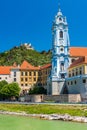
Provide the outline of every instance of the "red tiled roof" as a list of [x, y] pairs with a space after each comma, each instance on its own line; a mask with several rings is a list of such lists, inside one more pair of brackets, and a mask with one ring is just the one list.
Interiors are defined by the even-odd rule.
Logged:
[[49, 64], [47, 64], [43, 66], [41, 66], [41, 70], [42, 69], [48, 68], [52, 66], [50, 62]]
[[9, 75], [10, 73], [10, 69], [13, 67], [11, 66], [0, 66], [0, 75]]
[[83, 56], [87, 56], [87, 48], [83, 47], [70, 47], [70, 56], [76, 57], [80, 56], [78, 57]]
[[22, 69], [33, 70], [39, 70], [41, 68], [39, 67], [35, 67], [31, 65], [31, 64], [26, 61], [23, 61], [23, 62], [20, 67], [21, 71]]
[[81, 57], [73, 62], [70, 66], [69, 68], [71, 68], [78, 65], [82, 64], [86, 64], [87, 62], [87, 56], [83, 57]]
[[21, 69], [28, 70], [39, 70], [44, 69], [52, 66], [50, 65], [52, 64], [47, 64], [41, 67], [35, 67], [31, 65], [31, 64], [26, 61], [23, 61], [23, 62], [20, 67], [16, 66], [0, 66], [0, 75], [4, 75], [7, 74], [5, 75], [10, 74], [11, 69], [13, 69], [17, 68], [23, 70]]
[[47, 64], [43, 66], [36, 67], [31, 65], [31, 64], [26, 61], [25, 61], [21, 64], [20, 69], [23, 70], [21, 69], [33, 70], [37, 70], [44, 69], [52, 66], [50, 65], [52, 64]]

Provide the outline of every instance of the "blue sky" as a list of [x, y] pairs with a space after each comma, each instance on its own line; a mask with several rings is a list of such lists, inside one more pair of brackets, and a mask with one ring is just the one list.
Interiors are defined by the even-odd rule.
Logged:
[[83, 46], [87, 47], [87, 0], [42, 0], [0, 0], [0, 52], [2, 52], [6, 50], [8, 50], [15, 46], [19, 46], [21, 42], [22, 43], [28, 42], [31, 43], [34, 48], [39, 51], [45, 50], [49, 50], [51, 48], [52, 42], [52, 34], [51, 30], [52, 26], [52, 21], [54, 20], [54, 16], [55, 16], [58, 10], [58, 3], [60, 2], [62, 12], [67, 18], [68, 23], [69, 27], [70, 42], [71, 46]]

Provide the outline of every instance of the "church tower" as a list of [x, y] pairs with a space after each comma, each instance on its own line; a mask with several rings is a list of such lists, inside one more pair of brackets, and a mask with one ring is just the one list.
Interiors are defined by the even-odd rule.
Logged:
[[66, 17], [64, 17], [59, 7], [59, 10], [56, 16], [55, 15], [55, 19], [53, 23], [52, 30], [52, 66], [51, 81], [51, 87], [52, 95], [58, 95], [62, 93], [62, 90], [64, 86], [65, 80], [65, 79], [67, 76], [67, 69], [69, 66], [69, 49], [70, 43], [69, 41], [68, 26], [67, 22]]

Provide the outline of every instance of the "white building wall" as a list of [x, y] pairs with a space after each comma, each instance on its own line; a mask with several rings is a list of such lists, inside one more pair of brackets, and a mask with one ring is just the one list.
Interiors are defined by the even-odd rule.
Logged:
[[[66, 79], [66, 85], [68, 89], [68, 93], [71, 94], [80, 94], [83, 102], [86, 101], [87, 103], [87, 75], [80, 75], [82, 76], [77, 76], [69, 78]], [[85, 79], [85, 83], [84, 81]]]
[[[18, 69], [11, 69], [11, 70], [10, 74], [6, 74], [0, 75], [0, 81], [4, 80], [8, 82], [8, 83], [17, 82], [20, 86], [20, 70]], [[14, 75], [15, 73], [16, 71], [16, 75]], [[15, 79], [16, 79], [16, 80], [15, 81]]]
[[11, 78], [12, 82], [17, 82], [20, 86], [20, 70], [18, 69], [11, 69]]
[[0, 81], [4, 80], [8, 82], [9, 83], [13, 82], [12, 81], [11, 76], [9, 75], [0, 75]]

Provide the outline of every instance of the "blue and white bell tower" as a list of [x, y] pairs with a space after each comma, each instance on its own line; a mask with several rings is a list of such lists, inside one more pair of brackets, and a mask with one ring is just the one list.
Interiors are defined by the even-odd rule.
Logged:
[[53, 23], [52, 30], [52, 66], [51, 81], [52, 88], [51, 92], [52, 90], [52, 95], [58, 95], [62, 93], [62, 90], [64, 86], [65, 80], [65, 79], [67, 76], [67, 69], [69, 66], [69, 48], [70, 44], [68, 30], [68, 26], [67, 22], [66, 17], [64, 17], [59, 7], [59, 10], [56, 16], [55, 15], [55, 19]]

